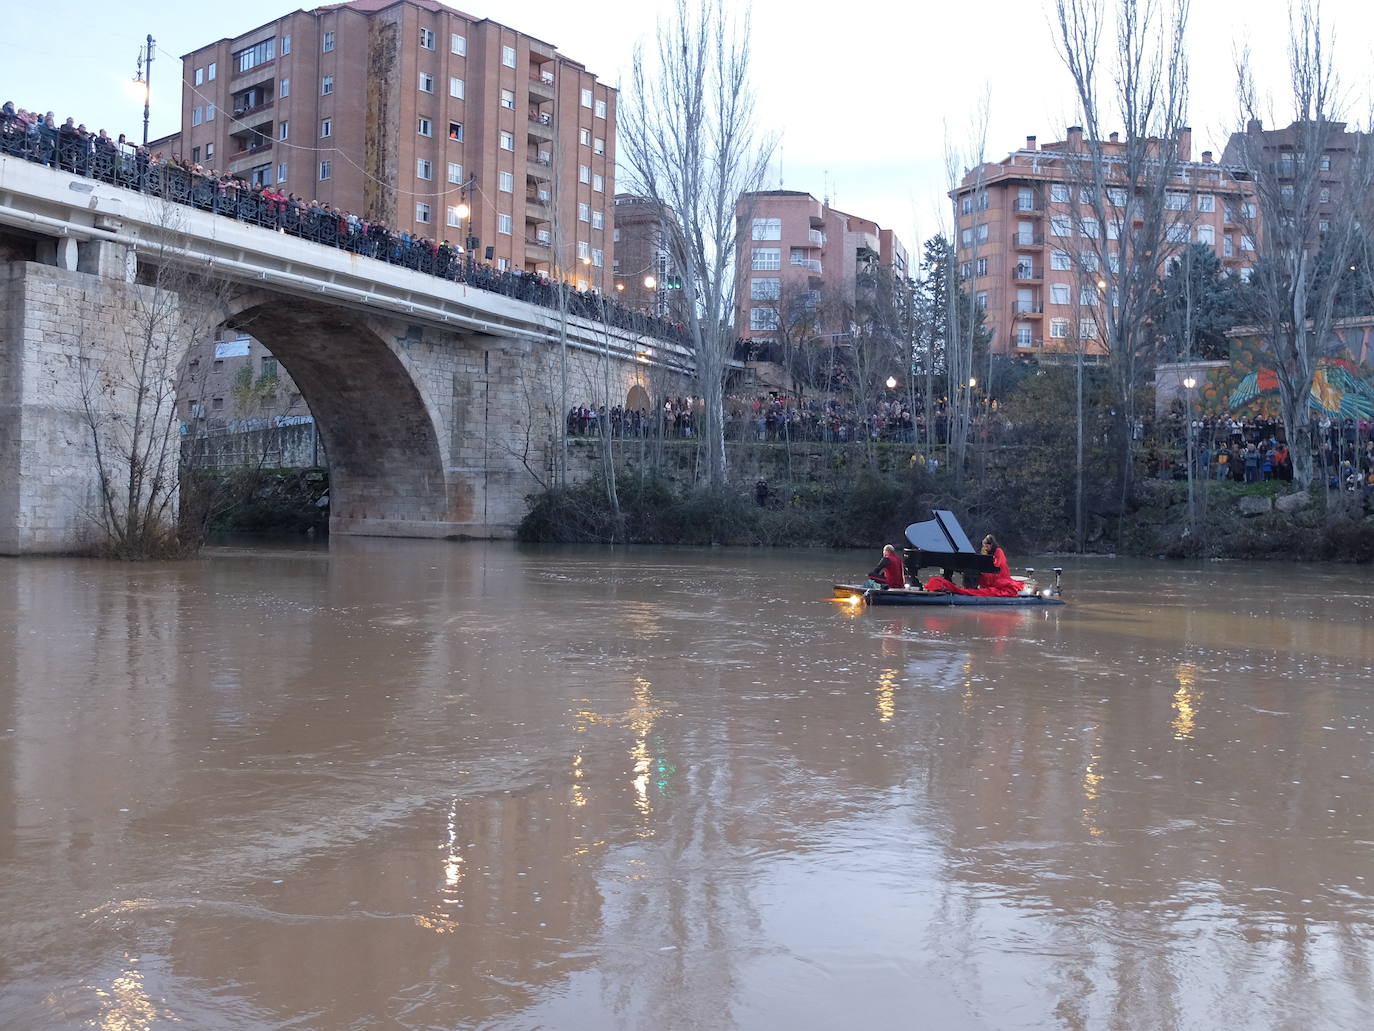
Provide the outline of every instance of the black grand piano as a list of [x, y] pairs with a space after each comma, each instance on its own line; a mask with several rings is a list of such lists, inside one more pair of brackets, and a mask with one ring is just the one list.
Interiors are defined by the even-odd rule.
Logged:
[[1020, 595], [1008, 597], [989, 597], [925, 591], [920, 587], [922, 568], [938, 568], [947, 579], [953, 579], [956, 572], [975, 579], [978, 574], [997, 572], [992, 557], [979, 553], [972, 544], [953, 513], [948, 510], [933, 510], [934, 519], [910, 524], [905, 531], [908, 546], [903, 551], [906, 580], [914, 586], [902, 589], [877, 589], [864, 585], [834, 584], [836, 598], [874, 605], [941, 605], [987, 607], [1064, 604], [1059, 596], [1061, 569], [1056, 566], [1054, 587], [1041, 590], [1029, 576], [1035, 571], [1027, 569], [1026, 588]]

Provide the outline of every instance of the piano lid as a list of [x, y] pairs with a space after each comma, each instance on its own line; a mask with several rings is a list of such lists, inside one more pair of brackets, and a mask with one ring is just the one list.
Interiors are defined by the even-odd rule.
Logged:
[[933, 510], [935, 519], [910, 524], [905, 531], [907, 540], [912, 548], [928, 553], [960, 553], [973, 555], [977, 553], [953, 513], [948, 510]]

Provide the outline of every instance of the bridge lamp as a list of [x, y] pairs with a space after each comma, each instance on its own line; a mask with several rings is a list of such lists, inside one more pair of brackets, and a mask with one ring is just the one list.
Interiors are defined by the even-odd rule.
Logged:
[[467, 219], [472, 211], [466, 202], [460, 202], [456, 209], [457, 216], [461, 219]]
[[896, 377], [890, 376], [886, 380], [886, 388], [893, 391], [897, 385]]
[[1105, 290], [1107, 286], [1106, 280], [1098, 280], [1096, 285], [1099, 290]]
[[654, 289], [657, 285], [657, 278], [651, 274], [645, 276], [643, 280], [643, 284], [646, 289]]
[[968, 381], [968, 385], [970, 389], [976, 388], [977, 382], [976, 377], [970, 377]]
[[1197, 383], [1196, 378], [1191, 375], [1183, 379], [1182, 384], [1189, 391], [1193, 390]]
[[619, 282], [615, 284], [615, 288], [617, 292], [624, 292], [625, 287], [623, 282]]

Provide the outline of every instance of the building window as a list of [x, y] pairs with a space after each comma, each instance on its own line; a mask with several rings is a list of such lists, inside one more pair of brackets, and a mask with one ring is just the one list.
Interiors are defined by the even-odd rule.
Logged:
[[450, 227], [461, 228], [462, 223], [460, 214], [457, 206], [448, 206], [446, 210], [446, 224]]
[[594, 113], [595, 117], [603, 119], [606, 118], [607, 112], [607, 106], [605, 100], [597, 100], [595, 103], [595, 108]]
[[279, 140], [284, 141], [289, 140], [289, 122], [285, 120], [279, 123]]
[[590, 179], [591, 175], [589, 167], [585, 165], [580, 165], [578, 178], [580, 183], [586, 184], [590, 183]]
[[431, 220], [431, 209], [429, 203], [417, 202], [415, 208], [415, 220], [419, 223], [428, 224]]
[[509, 151], [514, 151], [514, 139], [513, 134], [506, 132], [501, 132], [499, 136], [499, 144], [501, 149]]
[[465, 80], [459, 77], [451, 77], [449, 88], [450, 96], [457, 99], [465, 99]]
[[578, 241], [577, 246], [577, 257], [579, 260], [584, 259], [589, 259], [590, 255], [589, 251], [590, 247], [589, 243], [585, 241]]
[[260, 360], [261, 364], [261, 376], [268, 379], [277, 379], [279, 374], [279, 364], [278, 359], [272, 356], [262, 356]]
[[416, 174], [418, 179], [425, 180], [432, 180], [433, 176], [433, 168], [431, 160], [419, 158], [416, 163], [417, 170]]
[[1072, 269], [1072, 260], [1071, 256], [1068, 252], [1060, 250], [1054, 250], [1051, 255], [1051, 269], [1058, 271], [1067, 271]]
[[1084, 218], [1081, 222], [1081, 230], [1084, 237], [1090, 239], [1096, 239], [1100, 237], [1100, 224], [1096, 218]]
[[513, 220], [511, 214], [498, 214], [497, 229], [498, 233], [504, 235], [512, 235], [513, 229]]
[[462, 123], [451, 121], [448, 126], [448, 139], [453, 142], [462, 142], [464, 138], [464, 131]]
[[280, 81], [280, 85], [279, 94], [281, 98], [286, 98], [290, 96], [290, 82], [289, 78], [282, 78]]
[[322, 52], [332, 52], [335, 48], [335, 35], [334, 31], [325, 30], [322, 35]]
[[1068, 335], [1068, 329], [1069, 323], [1067, 319], [1059, 318], [1055, 318], [1050, 320], [1050, 337], [1053, 339], [1066, 339]]
[[515, 95], [513, 91], [509, 90], [501, 90], [500, 101], [502, 107], [508, 110], [515, 110]]
[[592, 187], [595, 192], [604, 192], [604, 176], [600, 174], [594, 174], [593, 177]]
[[1058, 203], [1068, 203], [1070, 195], [1069, 188], [1066, 184], [1059, 183], [1051, 184], [1051, 201]]
[[591, 224], [593, 229], [604, 229], [604, 213], [600, 210], [596, 210], [592, 212]]
[[1125, 189], [1112, 187], [1107, 190], [1108, 199], [1111, 206], [1118, 207], [1125, 207], [1127, 200], [1127, 192]]
[[221, 411], [224, 406], [224, 401], [223, 397], [213, 397], [211, 403], [212, 411]]
[[330, 179], [332, 164], [331, 160], [322, 160], [319, 165], [319, 179], [322, 181]]
[[1215, 242], [1215, 230], [1213, 226], [1209, 225], [1199, 225], [1196, 230], [1197, 242], [1209, 246], [1214, 246]]
[[966, 195], [961, 198], [960, 207], [960, 213], [964, 215], [970, 215], [973, 211], [973, 203], [971, 195]]
[[194, 84], [198, 86], [202, 85], [204, 81], [204, 68], [196, 68], [194, 74]]
[[1066, 305], [1070, 303], [1070, 287], [1066, 284], [1052, 284], [1050, 290], [1050, 299], [1052, 304]]
[[1080, 319], [1079, 332], [1079, 340], [1091, 340], [1096, 338], [1098, 334], [1098, 328], [1095, 319], [1089, 317]]
[[1200, 212], [1215, 212], [1215, 196], [1208, 194], [1199, 194], [1197, 197], [1197, 210]]
[[753, 218], [752, 223], [752, 239], [757, 240], [781, 240], [781, 218]]
[[604, 267], [604, 252], [600, 249], [592, 248], [592, 265], [595, 267]]
[[581, 106], [587, 108], [591, 108], [593, 104], [593, 94], [591, 89], [582, 89], [580, 93], [580, 98]]
[[781, 248], [753, 248], [751, 267], [753, 271], [778, 271], [781, 267]]
[[[214, 81], [217, 76], [217, 62], [211, 62], [207, 68], [207, 81]], [[287, 50], [282, 51], [285, 53], [290, 52]]]
[[207, 143], [205, 146], [205, 153], [207, 161], [213, 159], [215, 154], [215, 147], [214, 143]]
[[283, 162], [277, 165], [277, 183], [280, 184], [287, 182], [287, 163]]
[[434, 76], [426, 72], [418, 72], [418, 88], [421, 92], [434, 93]]
[[332, 95], [334, 88], [334, 79], [332, 75], [322, 77], [321, 90], [321, 95]]
[[1051, 231], [1052, 235], [1060, 237], [1072, 237], [1074, 234], [1071, 220], [1069, 216], [1051, 216]]
[[1080, 289], [1080, 298], [1079, 302], [1081, 306], [1091, 307], [1097, 304], [1099, 299], [1096, 289], [1091, 286], [1082, 286]]
[[214, 121], [216, 113], [216, 108], [214, 104], [208, 104], [206, 107], [206, 121]]
[[290, 34], [287, 34], [283, 36], [281, 52], [283, 56], [291, 54], [292, 42], [292, 38]]
[[203, 107], [197, 106], [192, 110], [191, 123], [194, 126], [198, 126], [202, 124], [203, 116]]
[[979, 277], [985, 277], [988, 273], [988, 260], [985, 258], [979, 258], [977, 261], [977, 268], [976, 275]]
[[988, 303], [988, 293], [985, 291], [980, 291], [975, 296], [975, 304], [978, 309], [982, 310], [986, 310]]
[[595, 138], [593, 145], [593, 153], [597, 155], [605, 155], [605, 140], [602, 138]]
[[[239, 73], [248, 71], [275, 58], [275, 38], [270, 38], [257, 44], [234, 53], [232, 59]], [[283, 53], [290, 52], [284, 45]]]
[[961, 280], [968, 280], [973, 278], [973, 261], [966, 261], [961, 263], [959, 272]]
[[507, 67], [512, 68], [516, 68], [516, 51], [514, 47], [508, 46], [502, 46], [502, 64]]
[[503, 171], [498, 173], [498, 190], [502, 192], [513, 192], [513, 173]]
[[584, 222], [590, 222], [590, 206], [586, 203], [578, 203], [578, 220]]
[[1165, 206], [1166, 210], [1184, 211], [1189, 209], [1189, 199], [1187, 194], [1178, 192], [1166, 192], [1166, 202]]
[[1319, 203], [1324, 204], [1329, 204], [1331, 199], [1331, 193], [1330, 188], [1324, 187], [1319, 190]]
[[429, 50], [435, 49], [436, 39], [434, 31], [426, 28], [421, 28], [419, 31], [419, 44], [421, 48]]
[[198, 146], [192, 148], [192, 162], [199, 162], [201, 158], [201, 148]]
[[451, 34], [451, 53], [455, 55], [462, 56], [466, 56], [466, 40], [465, 36], [455, 33]]
[[326, 118], [322, 120], [319, 134], [321, 138], [328, 138], [332, 136], [332, 118]]
[[579, 141], [581, 145], [590, 146], [591, 140], [591, 133], [589, 129], [585, 128], [581, 128], [579, 131]]
[[453, 162], [447, 162], [447, 179], [449, 183], [460, 184], [463, 182], [463, 169], [461, 164]]
[[433, 135], [432, 123], [431, 119], [424, 117], [417, 118], [417, 133], [422, 136], [429, 137]]
[[971, 228], [964, 228], [961, 232], [961, 246], [966, 247], [971, 247], [973, 243], [973, 229]]
[[1330, 171], [1331, 167], [1331, 159], [1329, 155], [1324, 155], [1320, 160], [1319, 167], [1321, 171]]
[[750, 308], [750, 330], [755, 331], [775, 331], [778, 327], [778, 313], [776, 309], [768, 307], [758, 308]]
[[780, 296], [780, 279], [776, 277], [756, 277], [751, 279], [751, 300], [777, 300]]
[[1241, 250], [1250, 252], [1254, 251], [1255, 247], [1253, 238], [1247, 234], [1242, 234], [1240, 238], [1240, 244]]

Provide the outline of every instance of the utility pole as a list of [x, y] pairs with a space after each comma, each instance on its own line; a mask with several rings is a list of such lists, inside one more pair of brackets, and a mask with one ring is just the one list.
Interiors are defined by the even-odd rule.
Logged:
[[148, 145], [150, 110], [150, 78], [151, 68], [155, 55], [155, 41], [152, 35], [148, 34], [146, 38], [146, 50], [140, 53], [136, 63], [136, 72], [135, 81], [142, 85], [145, 99], [143, 114], [143, 133], [142, 142], [144, 147]]

